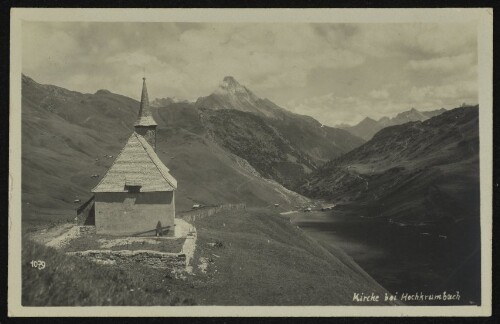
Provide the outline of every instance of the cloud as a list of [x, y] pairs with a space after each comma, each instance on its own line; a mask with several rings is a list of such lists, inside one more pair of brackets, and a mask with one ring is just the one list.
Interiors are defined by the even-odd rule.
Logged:
[[423, 23], [417, 24], [321, 24], [295, 23], [291, 24], [207, 23], [179, 23], [23, 22], [23, 72], [40, 82], [54, 84], [73, 90], [92, 93], [102, 88], [139, 99], [143, 67], [146, 71], [150, 98], [163, 97], [194, 98], [210, 94], [225, 75], [231, 75], [254, 92], [298, 113], [309, 114], [326, 124], [333, 125], [342, 122], [355, 122], [367, 116], [374, 118], [404, 110], [411, 106], [452, 105], [477, 98], [477, 38], [475, 25], [470, 23], [450, 24]]
[[74, 59], [74, 55], [78, 53], [79, 43], [63, 30], [47, 30], [36, 28], [36, 26], [27, 23], [23, 27], [23, 69], [30, 70], [41, 70], [47, 72], [51, 70], [61, 69], [61, 67], [67, 64], [70, 60]]
[[159, 66], [164, 65], [157, 57], [136, 51], [136, 52], [121, 53], [117, 55], [106, 58], [104, 62], [108, 64], [126, 65], [138, 67], [142, 68], [148, 66]]
[[376, 99], [385, 99], [389, 97], [389, 94], [387, 90], [372, 90], [369, 94], [370, 97]]
[[257, 79], [264, 79], [262, 83], [256, 84], [254, 88], [285, 87], [293, 87], [304, 86], [307, 80], [308, 72], [316, 68], [348, 68], [363, 63], [363, 57], [347, 50], [337, 48], [323, 42], [310, 26], [305, 25], [291, 26], [276, 24], [263, 25], [247, 24], [235, 25], [215, 24], [205, 29], [183, 33], [175, 47], [178, 51], [182, 51], [183, 59], [189, 63], [185, 67], [185, 73], [198, 74], [202, 70], [207, 77], [218, 80], [221, 75], [235, 75], [238, 79], [251, 81]]
[[385, 116], [392, 117], [398, 113], [414, 107], [420, 110], [431, 110], [438, 109], [442, 107], [450, 109], [458, 107], [462, 103], [473, 104], [477, 104], [477, 83], [468, 81], [461, 81], [454, 84], [448, 84], [434, 87], [430, 86], [422, 87], [412, 87], [406, 97], [398, 98], [390, 95], [389, 91], [383, 90], [374, 90], [365, 95], [361, 95], [356, 97], [350, 96], [335, 95], [330, 93], [324, 95], [306, 98], [299, 100], [290, 100], [287, 104], [287, 108], [296, 113], [307, 114], [321, 121], [325, 124], [331, 126], [335, 126], [341, 124], [349, 124], [354, 125], [366, 117], [370, 117], [377, 120]]
[[[328, 43], [307, 24], [185, 24], [180, 28], [174, 24], [114, 23], [30, 23], [26, 35], [25, 44], [29, 49], [23, 59], [26, 71], [40, 71], [49, 58], [54, 56], [54, 48], [64, 47], [58, 55], [57, 59], [68, 58], [85, 61], [87, 65], [106, 64], [113, 74], [122, 74], [135, 75], [137, 70], [142, 71], [142, 65], [149, 71], [163, 71], [166, 77], [156, 80], [161, 83], [175, 79], [179, 82], [169, 85], [172, 91], [182, 95], [192, 94], [193, 90], [197, 91], [199, 96], [212, 89], [224, 75], [236, 75], [239, 79], [250, 82], [259, 79], [265, 81], [252, 86], [257, 90], [275, 87], [298, 87], [305, 86], [309, 72], [314, 69], [325, 68], [336, 68], [345, 69], [361, 64], [364, 60], [363, 56], [344, 48], [340, 48]], [[65, 64], [57, 71], [62, 75], [82, 72], [75, 70], [75, 64]], [[38, 57], [34, 55], [36, 48], [42, 48], [42, 54]], [[95, 82], [102, 80], [103, 75], [95, 75]], [[188, 28], [194, 25], [198, 28]]]
[[455, 72], [467, 69], [472, 66], [477, 66], [477, 56], [473, 53], [466, 53], [462, 54], [453, 56], [445, 56], [424, 60], [409, 60], [408, 66], [410, 70], [419, 71], [433, 71], [437, 73], [448, 72]]
[[358, 30], [346, 41], [351, 48], [356, 49], [367, 55], [377, 56], [378, 57], [389, 56], [393, 57], [402, 55], [412, 57], [428, 58], [437, 55], [456, 55], [456, 53], [469, 52], [477, 47], [477, 29], [475, 23], [414, 23], [410, 24], [396, 23], [391, 24], [371, 24], [367, 26], [358, 25]]
[[467, 82], [458, 82], [454, 84], [448, 84], [440, 86], [434, 87], [412, 87], [409, 96], [414, 102], [420, 102], [425, 101], [430, 99], [451, 100], [459, 100], [464, 99], [477, 98], [478, 93], [477, 84], [474, 82]]

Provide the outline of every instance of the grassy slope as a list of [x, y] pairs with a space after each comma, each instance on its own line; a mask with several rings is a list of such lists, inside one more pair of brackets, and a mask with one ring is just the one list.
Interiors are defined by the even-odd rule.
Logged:
[[384, 251], [389, 257], [366, 259], [359, 253], [357, 261], [390, 291], [415, 290], [426, 289], [432, 291], [459, 289], [463, 297], [460, 303], [480, 303], [480, 245], [479, 160], [478, 107], [464, 107], [449, 111], [423, 122], [414, 122], [383, 129], [364, 145], [329, 163], [316, 173], [302, 188], [304, 193], [340, 203], [331, 214], [346, 217], [335, 227], [339, 236], [345, 236], [346, 241], [354, 240]]
[[304, 201], [304, 198], [285, 189], [281, 185], [262, 179], [246, 161], [226, 151], [206, 137], [205, 131], [196, 109], [181, 104], [155, 110], [154, 114], [159, 126], [157, 152], [159, 156], [169, 168], [178, 181], [178, 190], [176, 194], [176, 204], [178, 210], [187, 210], [195, 203], [201, 203], [207, 205], [227, 203], [246, 203], [252, 206], [267, 206], [274, 203], [279, 203], [286, 206]]
[[[195, 221], [198, 233], [197, 249], [193, 260], [194, 275], [187, 275], [186, 280], [174, 279], [166, 272], [137, 264], [132, 266], [98, 265], [84, 259], [64, 255], [61, 251], [45, 247], [27, 240], [23, 241], [23, 305], [160, 305], [183, 304], [218, 305], [352, 305], [353, 292], [376, 293], [382, 295], [386, 291], [381, 287], [347, 256], [341, 251], [333, 247], [325, 246], [311, 239], [286, 219], [267, 209], [251, 209], [246, 211], [223, 212]], [[32, 260], [45, 260], [46, 268], [42, 270], [33, 269], [28, 263]], [[203, 273], [198, 267], [204, 257], [208, 262], [207, 272]], [[216, 247], [208, 245], [219, 241], [221, 246]]]
[[[165, 279], [151, 269], [139, 266], [135, 268], [125, 269], [96, 264], [76, 257], [66, 255], [59, 251], [28, 241], [24, 241], [22, 252], [22, 305], [27, 306], [96, 306], [119, 305], [161, 305], [194, 304], [192, 299], [172, 295], [169, 286], [165, 284]], [[47, 268], [41, 270], [31, 267], [30, 260], [44, 260]]]
[[[282, 218], [265, 209], [255, 209], [245, 212], [223, 213], [194, 222], [199, 234], [195, 260], [202, 256], [211, 259], [206, 276], [198, 273], [193, 279], [194, 291], [200, 304], [249, 305], [343, 305], [352, 304], [353, 292], [378, 292], [382, 294], [384, 290], [365, 273], [348, 257], [340, 251], [333, 248], [329, 251], [307, 236], [301, 230], [289, 223], [288, 219]], [[217, 242], [224, 244], [222, 248], [211, 247], [206, 243]]]
[[479, 148], [478, 125], [478, 107], [456, 108], [423, 122], [415, 122], [387, 128], [376, 134], [373, 139], [358, 148], [339, 158], [328, 163], [311, 177], [308, 183], [302, 185], [301, 191], [307, 195], [333, 200], [339, 203], [347, 203], [357, 208], [363, 215], [385, 217], [404, 222], [434, 221], [438, 219], [449, 218], [457, 220], [479, 214], [479, 169], [478, 156]]
[[40, 221], [45, 222], [58, 219], [73, 219], [76, 206], [73, 202], [74, 198], [84, 199], [90, 196], [89, 190], [100, 180], [89, 177], [93, 174], [103, 175], [114, 160], [102, 155], [117, 155], [130, 133], [130, 126], [134, 121], [137, 102], [125, 97], [103, 93], [94, 95], [77, 93], [51, 86], [42, 86], [23, 76], [22, 99], [22, 183], [23, 220]]
[[[91, 196], [90, 190], [106, 172], [132, 132], [139, 105], [137, 101], [101, 90], [95, 94], [83, 94], [52, 86], [41, 85], [23, 76], [22, 129], [22, 186], [23, 220], [32, 224], [72, 220], [80, 203], [74, 203], [75, 198], [83, 201]], [[195, 201], [205, 204], [236, 203], [244, 201], [251, 205], [268, 205], [274, 203], [291, 204], [297, 195], [289, 193], [278, 185], [257, 177], [250, 167], [245, 166], [244, 161], [225, 151], [206, 138], [203, 127], [200, 123], [197, 110], [179, 104], [166, 109], [162, 108], [154, 111], [158, 125], [158, 155], [178, 180], [179, 188], [176, 194], [176, 205], [178, 210], [189, 209]], [[90, 178], [94, 174], [99, 174], [100, 178]]]
[[360, 137], [353, 135], [347, 131], [342, 129], [327, 126], [323, 125], [313, 118], [309, 116], [288, 113], [282, 120], [269, 120], [270, 124], [276, 128], [287, 140], [307, 154], [319, 165], [348, 152], [362, 145], [365, 141]]
[[[197, 258], [204, 255], [213, 259], [206, 275], [200, 272], [184, 281], [169, 279], [167, 274], [139, 266], [128, 269], [117, 269], [100, 266], [66, 256], [56, 251], [25, 242], [23, 250], [23, 266], [24, 304], [72, 305], [76, 304], [115, 305], [190, 303], [214, 304], [349, 304], [354, 290], [384, 291], [339, 251], [335, 257], [285, 221], [260, 211], [250, 213], [218, 215], [212, 219], [199, 220], [199, 247]], [[85, 199], [90, 196], [90, 189], [100, 180], [89, 177], [93, 174], [103, 175], [114, 159], [102, 155], [116, 156], [130, 134], [138, 107], [137, 101], [104, 91], [93, 94], [81, 94], [50, 86], [42, 86], [24, 77], [23, 84], [23, 162], [23, 224], [46, 223], [57, 220], [71, 220], [78, 204], [72, 203], [75, 198]], [[179, 181], [179, 188], [176, 199], [178, 209], [188, 209], [194, 201], [209, 204], [243, 201], [250, 205], [263, 206], [280, 202], [282, 208], [297, 204], [301, 199], [278, 185], [262, 179], [244, 161], [220, 148], [208, 139], [199, 123], [197, 112], [181, 105], [175, 105], [166, 109], [160, 108], [154, 112], [158, 125], [158, 154]], [[29, 268], [28, 262], [34, 259], [47, 261], [47, 268], [41, 271]], [[214, 239], [224, 242], [225, 248], [209, 252], [205, 243]], [[211, 256], [213, 252], [221, 257]]]

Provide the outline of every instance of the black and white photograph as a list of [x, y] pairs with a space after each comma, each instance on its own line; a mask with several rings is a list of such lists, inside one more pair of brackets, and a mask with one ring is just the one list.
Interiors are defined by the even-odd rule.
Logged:
[[289, 10], [246, 10], [22, 9], [12, 10], [11, 35], [10, 167], [11, 171], [9, 214], [9, 311], [16, 316], [51, 316], [60, 310], [66, 317], [123, 314], [130, 316], [178, 316], [244, 314], [256, 316], [298, 314], [314, 316], [445, 315], [483, 316], [491, 313], [492, 49], [492, 9], [483, 9]]

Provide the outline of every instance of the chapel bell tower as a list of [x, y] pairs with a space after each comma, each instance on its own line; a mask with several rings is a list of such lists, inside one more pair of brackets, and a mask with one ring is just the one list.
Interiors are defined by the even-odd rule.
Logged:
[[146, 78], [143, 78], [143, 85], [139, 112], [137, 122], [134, 124], [135, 128], [135, 132], [143, 136], [155, 151], [156, 153], [156, 129], [157, 125], [155, 121], [152, 116], [149, 104], [148, 94], [146, 84]]

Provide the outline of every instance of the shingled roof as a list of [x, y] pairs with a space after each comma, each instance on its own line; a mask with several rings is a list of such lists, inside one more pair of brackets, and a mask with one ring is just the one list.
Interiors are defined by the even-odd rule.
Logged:
[[148, 94], [146, 84], [145, 78], [143, 78], [143, 86], [142, 90], [140, 107], [137, 121], [135, 122], [134, 126], [157, 126], [157, 125], [152, 116], [149, 104]]
[[106, 174], [96, 187], [92, 189], [92, 192], [128, 192], [127, 186], [139, 187], [139, 192], [170, 191], [177, 189], [177, 180], [169, 173], [169, 169], [163, 164], [151, 146], [144, 137], [134, 132], [130, 137], [122, 150]]

